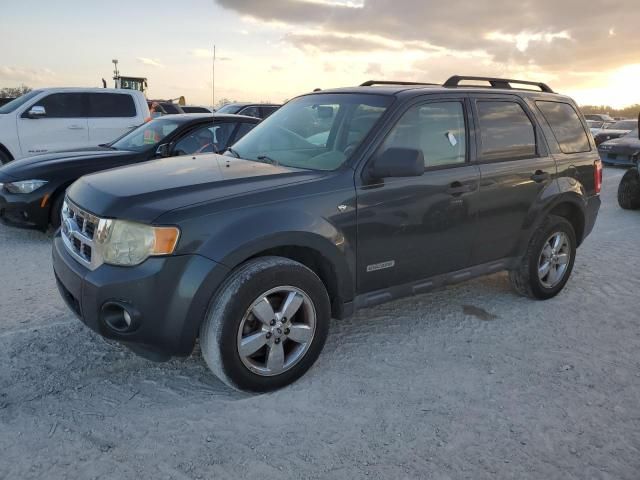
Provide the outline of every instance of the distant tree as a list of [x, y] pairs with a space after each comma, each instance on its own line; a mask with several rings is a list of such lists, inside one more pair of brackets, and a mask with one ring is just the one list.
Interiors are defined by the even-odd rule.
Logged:
[[603, 105], [604, 106], [584, 105], [580, 107], [583, 114], [607, 114], [613, 117], [632, 118], [632, 119], [637, 118], [640, 111], [640, 104], [636, 104], [620, 109], [616, 109], [609, 106]]
[[23, 84], [18, 87], [10, 87], [0, 88], [0, 98], [16, 98], [32, 91], [32, 88]]
[[236, 101], [225, 97], [225, 98], [220, 99], [216, 104], [215, 107], [216, 110], [230, 103], [235, 103]]

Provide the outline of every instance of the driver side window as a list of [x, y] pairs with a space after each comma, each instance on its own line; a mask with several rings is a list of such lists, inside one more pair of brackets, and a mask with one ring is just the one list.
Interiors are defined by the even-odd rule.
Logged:
[[424, 156], [425, 168], [449, 165], [461, 164], [466, 162], [466, 130], [463, 104], [457, 101], [422, 104], [412, 107], [404, 114], [393, 128], [384, 143], [383, 150], [390, 148], [408, 148], [421, 150]]

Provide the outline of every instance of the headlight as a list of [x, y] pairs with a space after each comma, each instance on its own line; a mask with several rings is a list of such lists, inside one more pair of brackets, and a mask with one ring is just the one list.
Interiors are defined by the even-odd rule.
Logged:
[[11, 193], [18, 194], [26, 194], [31, 193], [45, 185], [48, 181], [40, 180], [27, 180], [23, 181], [19, 181], [7, 183], [4, 184], [4, 188]]
[[104, 262], [112, 265], [129, 266], [137, 265], [143, 262], [150, 256], [168, 255], [173, 253], [177, 244], [180, 232], [177, 227], [158, 227], [120, 220], [101, 220], [95, 233], [95, 244]]

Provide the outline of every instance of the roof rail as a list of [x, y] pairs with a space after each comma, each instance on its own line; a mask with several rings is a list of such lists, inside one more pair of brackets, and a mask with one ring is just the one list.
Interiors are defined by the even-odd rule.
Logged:
[[511, 83], [523, 85], [529, 85], [537, 87], [543, 92], [550, 93], [555, 93], [547, 84], [540, 82], [535, 82], [520, 80], [487, 77], [465, 76], [454, 75], [447, 80], [443, 85], [445, 87], [463, 87], [466, 85], [458, 85], [462, 81], [468, 80], [475, 81], [487, 81], [491, 86], [491, 88], [512, 89]]
[[377, 85], [439, 85], [434, 83], [413, 82], [399, 81], [382, 81], [370, 80], [361, 84], [360, 86], [365, 87]]

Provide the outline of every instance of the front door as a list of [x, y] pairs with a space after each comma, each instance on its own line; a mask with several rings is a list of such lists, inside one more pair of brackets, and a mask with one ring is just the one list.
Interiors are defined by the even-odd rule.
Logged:
[[542, 193], [555, 180], [557, 171], [555, 160], [549, 154], [541, 133], [538, 129], [533, 115], [526, 103], [514, 96], [486, 96], [476, 97], [474, 105], [478, 128], [478, 156], [481, 174], [478, 217], [479, 226], [474, 258], [475, 263], [483, 263], [515, 256], [523, 237], [543, 200]]
[[409, 148], [422, 150], [425, 161], [425, 170], [423, 176], [404, 178], [386, 178], [368, 183], [364, 180], [357, 186], [358, 246], [357, 251], [358, 293], [365, 293], [462, 269], [470, 265], [471, 252], [476, 226], [475, 204], [478, 191], [479, 177], [478, 167], [470, 162], [472, 147], [469, 140], [469, 127], [471, 118], [465, 99], [461, 97], [419, 102], [411, 106], [403, 112], [372, 158], [389, 148]]
[[[88, 121], [86, 115], [85, 95], [81, 93], [55, 93], [48, 95], [27, 107], [23, 113], [18, 119], [18, 131], [22, 154], [28, 156], [37, 154], [84, 147], [88, 146]], [[28, 118], [28, 112], [34, 106], [40, 106], [45, 108], [45, 114], [37, 118]]]

